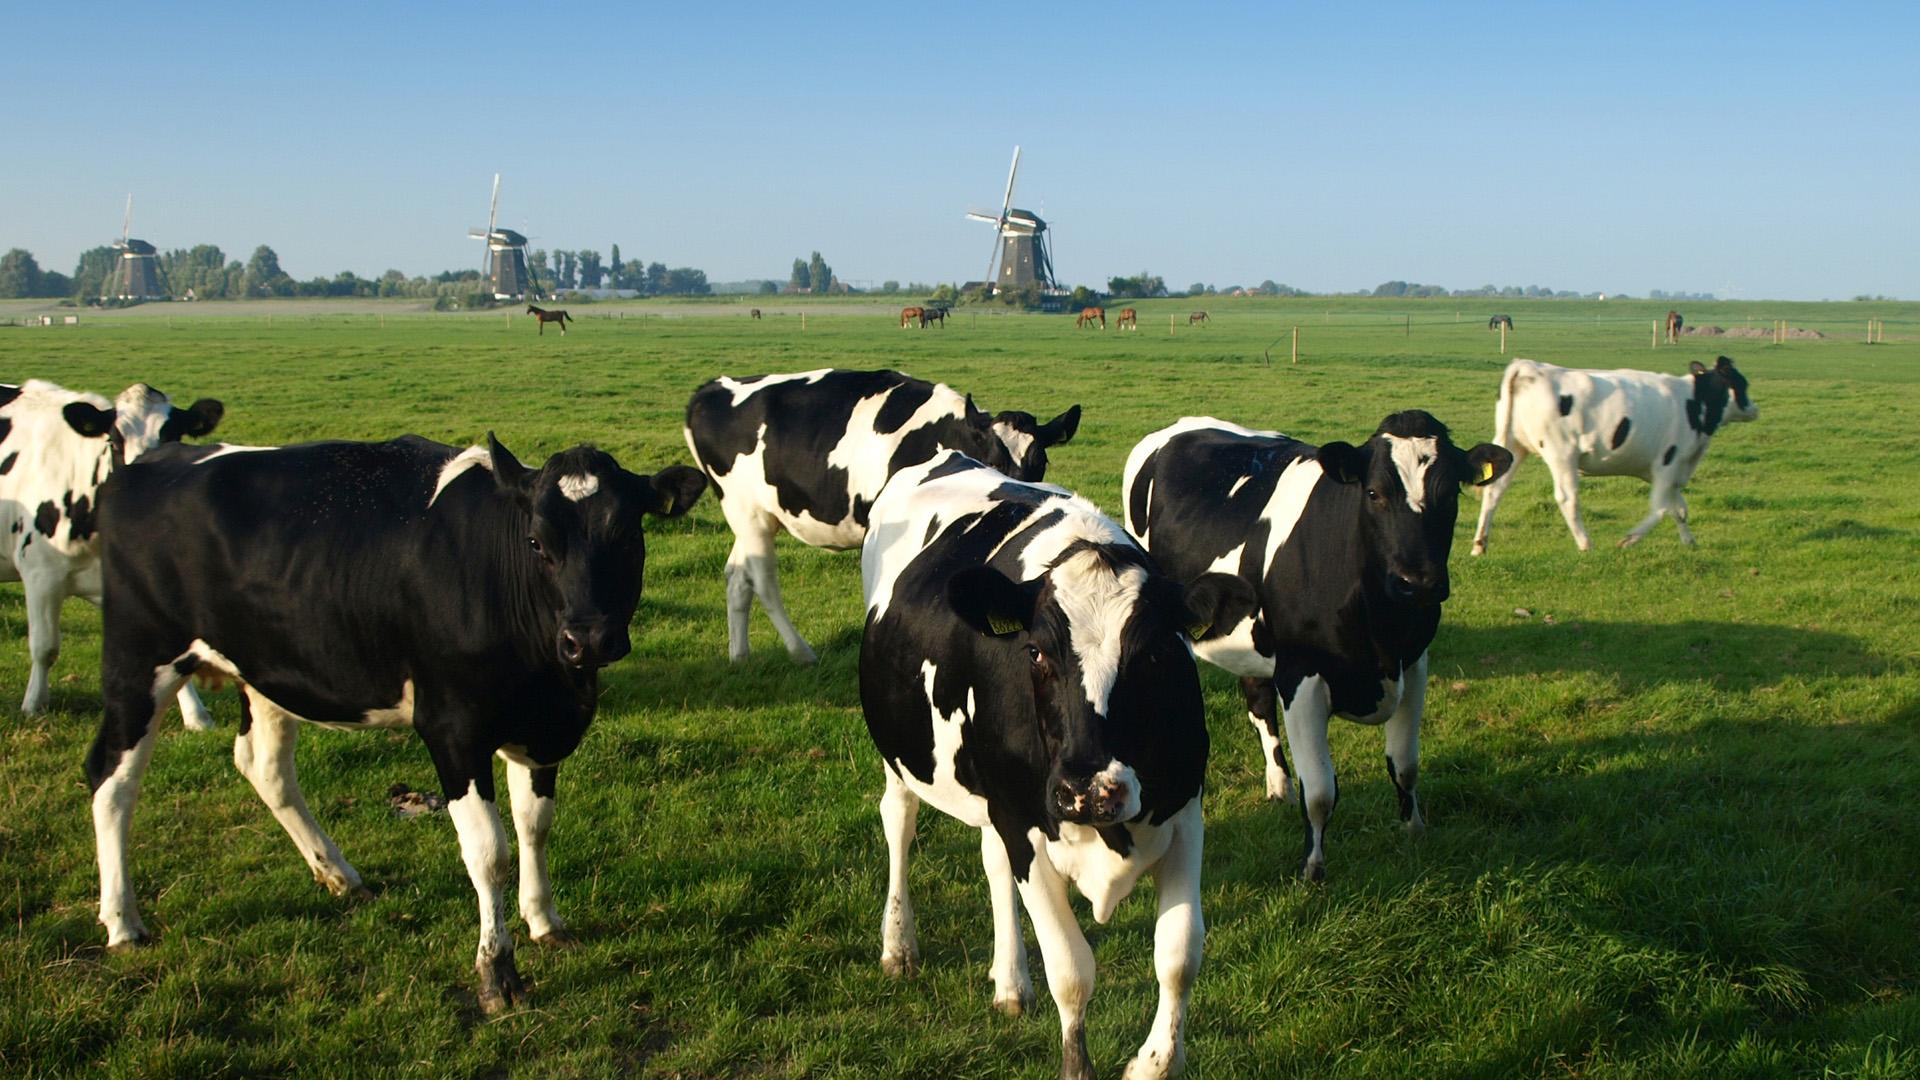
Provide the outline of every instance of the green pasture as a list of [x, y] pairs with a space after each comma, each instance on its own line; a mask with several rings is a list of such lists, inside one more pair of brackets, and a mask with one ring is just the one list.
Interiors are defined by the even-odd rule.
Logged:
[[[1342, 783], [1323, 887], [1292, 879], [1302, 846], [1297, 811], [1264, 802], [1257, 750], [1233, 679], [1203, 668], [1212, 738], [1204, 892], [1209, 934], [1187, 1042], [1190, 1077], [1915, 1076], [1920, 1063], [1920, 304], [1688, 304], [1690, 324], [1814, 327], [1825, 340], [1696, 339], [1650, 348], [1665, 303], [1253, 300], [1142, 302], [1139, 333], [1076, 331], [1071, 318], [959, 310], [947, 329], [900, 330], [888, 304], [730, 303], [584, 306], [566, 338], [505, 314], [431, 315], [372, 304], [353, 309], [164, 305], [47, 328], [0, 325], [0, 382], [39, 377], [111, 394], [134, 380], [226, 402], [225, 439], [251, 444], [417, 434], [468, 443], [492, 430], [526, 461], [587, 440], [643, 471], [687, 459], [678, 424], [687, 395], [707, 377], [832, 366], [895, 367], [971, 391], [989, 409], [1086, 410], [1077, 439], [1053, 453], [1054, 479], [1117, 511], [1120, 466], [1136, 439], [1182, 415], [1203, 412], [1316, 440], [1363, 438], [1387, 412], [1426, 407], [1468, 444], [1489, 438], [1501, 355], [1487, 315], [1513, 314], [1508, 357], [1670, 371], [1726, 353], [1749, 376], [1762, 419], [1723, 431], [1689, 490], [1698, 548], [1682, 548], [1668, 523], [1629, 551], [1611, 546], [1646, 510], [1646, 486], [1614, 478], [1584, 488], [1595, 551], [1576, 553], [1533, 460], [1503, 504], [1488, 557], [1466, 555], [1477, 498], [1462, 498], [1452, 598], [1433, 656], [1421, 789], [1430, 829], [1403, 835], [1377, 731], [1335, 721], [1333, 748]], [[859, 559], [782, 543], [786, 601], [822, 662], [796, 669], [757, 612], [750, 662], [726, 663], [721, 566], [731, 538], [710, 498], [683, 519], [654, 525], [633, 655], [607, 672], [599, 721], [561, 773], [552, 862], [559, 907], [583, 941], [572, 951], [520, 950], [532, 1003], [490, 1020], [474, 1006], [475, 901], [446, 815], [397, 818], [387, 789], [434, 787], [428, 755], [406, 733], [305, 732], [299, 758], [309, 803], [377, 895], [338, 901], [319, 888], [230, 760], [236, 697], [209, 692], [219, 732], [162, 731], [134, 824], [133, 875], [155, 946], [124, 956], [103, 951], [83, 755], [97, 721], [98, 613], [70, 602], [51, 715], [16, 715], [28, 665], [20, 587], [0, 585], [0, 1075], [1048, 1077], [1058, 1068], [1058, 1026], [1033, 955], [1040, 1010], [1015, 1021], [990, 1009], [988, 902], [974, 835], [933, 811], [923, 813], [913, 872], [925, 969], [896, 982], [878, 968], [885, 857], [876, 804], [882, 778], [858, 709]], [[1089, 1030], [1095, 1067], [1114, 1076], [1147, 1032], [1154, 1006], [1151, 884], [1090, 933], [1100, 967]], [[1888, 344], [1864, 344], [1867, 317], [1885, 318]]]

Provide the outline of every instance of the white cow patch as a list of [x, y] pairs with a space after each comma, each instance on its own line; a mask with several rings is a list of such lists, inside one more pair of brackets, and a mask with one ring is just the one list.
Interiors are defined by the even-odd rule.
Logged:
[[1024, 467], [1029, 452], [1035, 440], [1035, 435], [1021, 432], [1008, 423], [996, 422], [992, 425], [992, 430], [1008, 450], [1016, 467]]
[[744, 383], [731, 377], [722, 376], [716, 381], [727, 389], [731, 396], [731, 403], [736, 407], [755, 393], [770, 386], [793, 382], [808, 384], [818, 381], [829, 373], [832, 369], [819, 369], [806, 372], [764, 376], [750, 383]]
[[565, 497], [573, 501], [580, 501], [596, 493], [599, 489], [600, 479], [594, 474], [564, 475], [558, 481], [558, 487]]
[[1437, 438], [1431, 437], [1403, 437], [1383, 434], [1389, 447], [1392, 460], [1405, 488], [1408, 506], [1416, 513], [1424, 512], [1426, 495], [1425, 486], [1426, 476], [1438, 454]]
[[456, 478], [471, 468], [478, 467], [492, 469], [490, 452], [486, 446], [475, 446], [463, 451], [443, 466], [439, 473], [432, 493], [428, 501], [430, 507], [441, 492]]
[[1147, 578], [1144, 568], [1126, 565], [1116, 575], [1098, 554], [1087, 550], [1052, 570], [1056, 598], [1068, 620], [1071, 645], [1081, 668], [1084, 692], [1096, 715], [1107, 715], [1109, 698], [1118, 675], [1124, 627], [1138, 603]]
[[969, 790], [957, 778], [957, 757], [964, 742], [966, 725], [970, 722], [975, 708], [974, 692], [969, 688], [965, 707], [945, 716], [931, 704], [937, 669], [932, 661], [925, 660], [921, 669], [924, 691], [928, 702], [934, 740], [933, 755], [934, 771], [931, 783], [923, 782], [906, 770], [899, 770], [902, 779], [917, 796], [944, 812], [974, 827], [989, 828], [988, 805], [984, 797]]
[[268, 446], [258, 446], [231, 444], [223, 444], [216, 450], [195, 461], [194, 465], [201, 465], [218, 458], [238, 453], [247, 453], [278, 449], [280, 447]]

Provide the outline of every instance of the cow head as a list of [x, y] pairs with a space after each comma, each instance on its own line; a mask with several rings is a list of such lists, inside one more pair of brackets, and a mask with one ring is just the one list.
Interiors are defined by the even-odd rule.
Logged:
[[1748, 380], [1737, 370], [1729, 357], [1721, 356], [1711, 370], [1696, 360], [1689, 365], [1694, 382], [1694, 394], [1687, 406], [1690, 425], [1703, 434], [1711, 435], [1721, 423], [1756, 420], [1760, 412], [1748, 395]]
[[1502, 447], [1484, 443], [1464, 452], [1451, 443], [1446, 426], [1425, 411], [1411, 410], [1390, 415], [1361, 447], [1337, 441], [1321, 446], [1316, 456], [1327, 476], [1357, 493], [1357, 537], [1369, 559], [1369, 571], [1379, 571], [1378, 587], [1394, 602], [1433, 606], [1447, 599], [1450, 589], [1448, 564], [1458, 511], [1458, 494], [1462, 484], [1486, 485], [1512, 467], [1512, 455]]
[[215, 399], [200, 399], [186, 409], [175, 408], [166, 394], [143, 383], [137, 383], [121, 393], [111, 409], [101, 409], [85, 401], [70, 402], [63, 409], [63, 416], [70, 428], [85, 438], [107, 437], [112, 447], [116, 464], [132, 462], [147, 451], [165, 442], [176, 442], [186, 437], [200, 437], [212, 432], [223, 416], [223, 405]]
[[1207, 574], [1183, 588], [1153, 573], [1137, 547], [1081, 541], [1069, 547], [1040, 579], [1017, 583], [990, 566], [974, 566], [949, 579], [947, 598], [956, 615], [1005, 654], [993, 670], [1013, 679], [1024, 668], [1031, 682], [1038, 739], [1050, 765], [1040, 800], [1053, 820], [1095, 826], [1130, 820], [1141, 814], [1141, 784], [1134, 768], [1147, 730], [1180, 719], [1169, 712], [1185, 710], [1198, 725], [1199, 688], [1189, 644], [1215, 626], [1234, 626], [1255, 608], [1251, 586], [1231, 575]]
[[671, 517], [686, 513], [706, 487], [706, 479], [698, 470], [678, 464], [649, 477], [624, 471], [610, 455], [585, 445], [554, 454], [539, 471], [527, 469], [489, 432], [489, 451], [496, 487], [526, 510], [526, 534], [510, 538], [516, 557], [531, 560], [555, 604], [556, 635], [554, 644], [559, 661], [572, 668], [592, 671], [622, 658], [631, 648], [627, 629], [641, 596], [645, 556], [644, 515]]
[[1031, 414], [1021, 411], [1002, 411], [993, 417], [992, 432], [1006, 448], [1013, 467], [1000, 469], [1015, 478], [1027, 482], [1043, 481], [1048, 464], [1047, 449], [1070, 441], [1077, 430], [1081, 411], [1079, 404], [1073, 406], [1043, 425]]

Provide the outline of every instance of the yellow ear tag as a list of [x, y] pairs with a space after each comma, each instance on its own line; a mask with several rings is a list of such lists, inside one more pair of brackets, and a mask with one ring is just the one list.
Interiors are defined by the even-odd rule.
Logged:
[[989, 614], [988, 619], [989, 627], [992, 633], [997, 636], [1011, 635], [1025, 628], [1018, 620], [1008, 616], [997, 614]]
[[1484, 483], [1492, 479], [1495, 473], [1495, 469], [1494, 464], [1490, 461], [1482, 462], [1482, 471], [1481, 482]]
[[1191, 641], [1199, 641], [1211, 628], [1211, 622], [1198, 622], [1190, 624], [1187, 628], [1187, 633]]

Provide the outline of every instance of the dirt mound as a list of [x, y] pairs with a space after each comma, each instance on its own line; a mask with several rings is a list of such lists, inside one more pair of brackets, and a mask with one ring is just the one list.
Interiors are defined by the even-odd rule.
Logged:
[[1722, 336], [1728, 332], [1721, 327], [1717, 326], [1685, 326], [1680, 331], [1681, 336]]

